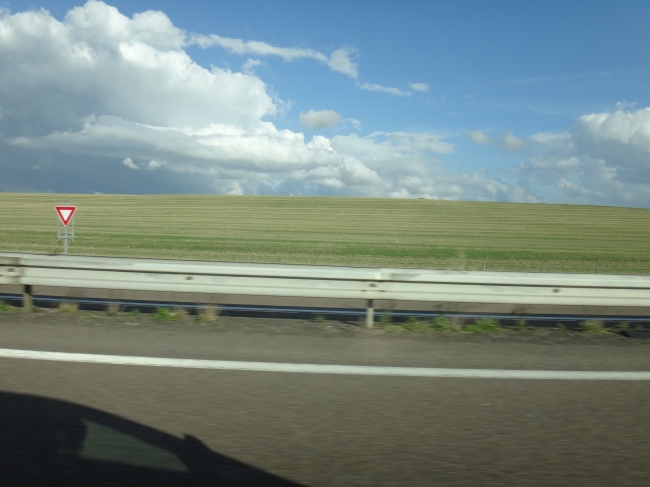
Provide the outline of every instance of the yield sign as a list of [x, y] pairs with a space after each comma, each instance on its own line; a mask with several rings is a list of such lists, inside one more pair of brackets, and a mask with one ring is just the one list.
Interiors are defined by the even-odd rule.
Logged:
[[55, 210], [56, 210], [59, 217], [64, 226], [67, 227], [71, 220], [71, 219], [75, 212], [77, 208], [76, 206], [55, 206]]

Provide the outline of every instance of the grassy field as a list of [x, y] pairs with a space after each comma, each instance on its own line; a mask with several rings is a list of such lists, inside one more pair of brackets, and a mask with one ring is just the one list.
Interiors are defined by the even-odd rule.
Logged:
[[553, 271], [650, 274], [650, 210], [607, 207], [382, 199], [237, 196], [181, 196], [65, 195], [0, 193], [0, 251], [43, 253], [61, 253], [63, 244], [56, 241], [56, 216], [53, 206], [64, 202], [66, 198], [79, 207], [76, 217], [76, 241], [70, 245], [71, 254], [172, 258], [197, 260], [436, 268], [467, 270]]

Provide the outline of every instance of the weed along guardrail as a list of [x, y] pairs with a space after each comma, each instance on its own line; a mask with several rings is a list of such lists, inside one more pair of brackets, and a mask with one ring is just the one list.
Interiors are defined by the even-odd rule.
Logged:
[[446, 302], [451, 303], [490, 303], [520, 305], [562, 305], [579, 306], [650, 307], [650, 276], [630, 275], [558, 274], [404, 269], [232, 263], [51, 255], [0, 253], [0, 284], [22, 286], [24, 310], [30, 312], [32, 305], [32, 286], [43, 286], [96, 289], [288, 297], [362, 299], [367, 303], [366, 323], [370, 328], [374, 322], [374, 302], [378, 300]]

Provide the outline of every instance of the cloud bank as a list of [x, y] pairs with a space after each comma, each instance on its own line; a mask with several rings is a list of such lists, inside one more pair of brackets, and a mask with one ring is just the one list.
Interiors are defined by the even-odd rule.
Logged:
[[[190, 35], [175, 26], [163, 12], [148, 11], [128, 17], [103, 2], [93, 0], [72, 9], [59, 21], [45, 10], [0, 14], [0, 151], [0, 191], [133, 192], [210, 192], [226, 194], [323, 194], [517, 201], [535, 201], [650, 206], [650, 109], [625, 105], [610, 113], [585, 114], [564, 131], [538, 133], [523, 137], [507, 132], [495, 139], [476, 129], [467, 135], [486, 152], [501, 147], [500, 155], [518, 160], [495, 175], [485, 170], [463, 171], [454, 139], [430, 132], [379, 131], [366, 135], [340, 132], [346, 127], [354, 131], [361, 122], [329, 110], [302, 112], [297, 119], [313, 131], [336, 126], [340, 134], [329, 138], [319, 135], [306, 139], [304, 134], [276, 126], [277, 114], [286, 111], [286, 104], [253, 72], [260, 60], [249, 58], [238, 72], [216, 66], [207, 69], [197, 64], [184, 49], [192, 43], [208, 47], [213, 45], [241, 55], [280, 57], [285, 60], [314, 59], [354, 78], [357, 74], [352, 51], [343, 49], [326, 55], [310, 49], [278, 48], [265, 43], [220, 37]], [[359, 88], [407, 97], [413, 93], [363, 82]], [[424, 83], [410, 83], [413, 90], [424, 91]]]
[[[434, 194], [438, 187], [416, 182], [445, 177], [435, 154], [451, 154], [455, 147], [438, 135], [422, 133], [378, 132], [362, 138], [355, 134], [326, 138], [318, 135], [307, 141], [303, 134], [276, 127], [268, 118], [277, 114], [284, 102], [269, 93], [267, 85], [251, 71], [261, 63], [250, 58], [239, 73], [218, 67], [206, 69], [195, 63], [183, 48], [192, 42], [204, 45], [216, 44], [238, 54], [273, 55], [289, 60], [305, 57], [320, 60], [335, 70], [356, 76], [355, 65], [350, 64], [350, 51], [338, 50], [327, 57], [311, 50], [276, 48], [267, 44], [212, 36], [190, 38], [163, 13], [150, 11], [127, 17], [103, 2], [92, 0], [69, 11], [61, 22], [45, 10], [3, 14], [0, 18], [0, 59], [4, 74], [0, 79], [0, 125], [3, 174], [10, 175], [0, 182], [0, 190], [56, 190], [62, 176], [78, 192], [104, 191], [173, 192], [182, 188], [221, 193], [349, 194], [383, 196], [411, 194], [411, 190], [432, 197], [463, 193], [459, 190]], [[301, 114], [301, 122], [311, 128], [324, 128], [342, 122], [338, 112], [312, 110]], [[46, 161], [38, 165], [40, 181], [33, 172], [33, 159]], [[481, 178], [474, 178], [470, 186], [477, 188]], [[349, 117], [350, 126], [359, 126], [359, 121]]]

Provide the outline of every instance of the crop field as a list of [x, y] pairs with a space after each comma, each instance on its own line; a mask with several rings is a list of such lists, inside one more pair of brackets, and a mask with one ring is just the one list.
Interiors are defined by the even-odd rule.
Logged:
[[61, 253], [64, 245], [56, 240], [56, 215], [53, 206], [68, 199], [79, 208], [76, 215], [76, 241], [70, 245], [70, 254], [164, 258], [221, 261], [436, 268], [443, 269], [650, 274], [650, 210], [609, 207], [356, 198], [172, 195], [140, 196], [112, 195], [65, 195], [0, 193], [0, 252]]

